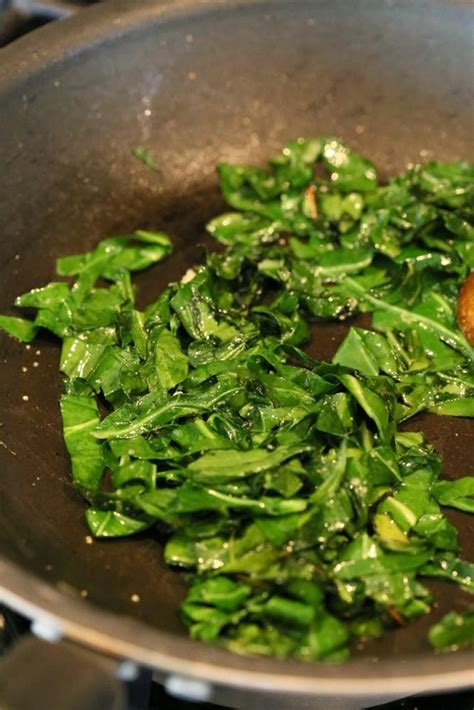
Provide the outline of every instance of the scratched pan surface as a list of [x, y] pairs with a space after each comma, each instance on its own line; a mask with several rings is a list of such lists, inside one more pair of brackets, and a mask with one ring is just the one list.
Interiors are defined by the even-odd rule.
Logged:
[[[177, 247], [170, 261], [137, 279], [142, 302], [155, 297], [169, 280], [179, 278], [208, 245], [202, 225], [223, 206], [214, 169], [219, 160], [261, 162], [296, 135], [337, 134], [374, 160], [385, 177], [418, 160], [472, 158], [472, 5], [461, 3], [360, 1], [352, 4], [341, 0], [272, 2], [109, 2], [32, 34], [0, 53], [0, 311], [8, 313], [15, 295], [53, 279], [56, 257], [90, 248], [101, 237], [143, 227], [169, 230]], [[120, 655], [128, 655], [165, 670], [177, 670], [235, 686], [272, 687], [281, 691], [335, 694], [401, 692], [467, 685], [471, 658], [465, 652], [435, 657], [425, 639], [428, 625], [451, 607], [467, 608], [467, 595], [446, 585], [435, 586], [439, 605], [432, 615], [366, 646], [343, 668], [244, 658], [188, 640], [177, 613], [184, 590], [182, 577], [164, 566], [159, 542], [150, 534], [131, 540], [89, 543], [82, 503], [71, 484], [58, 413], [58, 343], [41, 337], [30, 349], [2, 336], [0, 342], [0, 582], [5, 600], [34, 616], [40, 609], [52, 614], [70, 637]], [[409, 425], [424, 432], [444, 458], [448, 477], [472, 473], [472, 428], [467, 420], [422, 416]], [[327, 324], [316, 329], [310, 351], [316, 356], [331, 357], [347, 326]], [[472, 553], [473, 528], [466, 515], [447, 513], [458, 527], [465, 557]], [[155, 174], [131, 156], [136, 145], [145, 145], [161, 169]]]

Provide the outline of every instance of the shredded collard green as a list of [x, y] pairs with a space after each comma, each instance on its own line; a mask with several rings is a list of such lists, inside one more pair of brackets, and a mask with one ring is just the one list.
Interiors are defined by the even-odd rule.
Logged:
[[[455, 323], [458, 288], [474, 266], [474, 168], [465, 162], [416, 166], [380, 187], [374, 165], [332, 138], [293, 141], [266, 168], [220, 164], [221, 189], [231, 211], [214, 218], [206, 228], [222, 247], [142, 311], [136, 309], [131, 274], [162, 260], [171, 252], [171, 242], [165, 234], [139, 231], [131, 236], [105, 239], [91, 252], [58, 260], [57, 274], [73, 279], [54, 282], [17, 298], [16, 305], [37, 311], [33, 321], [2, 316], [0, 326], [25, 342], [45, 327], [62, 340], [60, 368], [66, 379], [61, 402], [65, 442], [71, 458], [73, 478], [88, 504], [86, 515], [91, 532], [98, 537], [128, 536], [153, 527], [165, 541], [166, 562], [187, 571], [191, 582], [181, 613], [192, 637], [243, 653], [337, 661], [346, 658], [351, 640], [379, 636], [385, 629], [427, 613], [434, 601], [423, 580], [436, 577], [474, 592], [474, 565], [460, 559], [457, 533], [440, 506], [474, 512], [474, 478], [441, 479], [442, 460], [420, 434], [401, 431], [398, 425], [423, 411], [453, 416], [474, 416], [473, 349]], [[371, 313], [371, 330], [351, 326], [331, 362], [316, 362], [301, 349], [310, 338], [312, 322], [349, 319], [358, 313]], [[472, 612], [462, 616], [453, 612], [432, 628], [428, 638], [436, 649], [473, 642]]]

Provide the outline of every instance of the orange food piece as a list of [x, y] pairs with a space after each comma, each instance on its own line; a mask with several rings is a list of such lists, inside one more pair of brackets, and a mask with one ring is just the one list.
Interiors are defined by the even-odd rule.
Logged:
[[464, 283], [459, 293], [457, 315], [459, 325], [470, 344], [474, 345], [474, 271], [472, 271]]
[[318, 216], [318, 212], [316, 198], [316, 191], [314, 186], [311, 185], [306, 188], [305, 193], [307, 199], [309, 203], [310, 211], [310, 215], [311, 219], [316, 220]]
[[395, 607], [391, 606], [387, 606], [386, 609], [390, 617], [397, 623], [401, 626], [405, 625], [405, 620], [398, 610]]

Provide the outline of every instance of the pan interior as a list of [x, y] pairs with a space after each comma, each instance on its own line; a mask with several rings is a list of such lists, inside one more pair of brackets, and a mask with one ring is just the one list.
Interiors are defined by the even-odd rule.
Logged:
[[[137, 279], [142, 303], [154, 298], [169, 280], [178, 279], [209, 245], [203, 224], [223, 207], [214, 170], [220, 160], [261, 163], [291, 137], [336, 134], [376, 162], [385, 177], [403, 169], [410, 161], [472, 158], [472, 43], [469, 7], [452, 4], [362, 1], [351, 7], [341, 0], [324, 2], [227, 3], [225, 8], [204, 2], [188, 12], [159, 13], [150, 2], [148, 12], [131, 11], [114, 24], [113, 10], [92, 10], [64, 25], [63, 36], [70, 40], [70, 51], [60, 58], [54, 49], [60, 31], [54, 26], [38, 33], [36, 40], [44, 54], [30, 52], [34, 72], [2, 91], [0, 105], [1, 144], [0, 203], [1, 219], [0, 311], [9, 314], [15, 295], [53, 279], [56, 257], [85, 250], [105, 235], [125, 233], [136, 228], [161, 228], [172, 234], [176, 250], [170, 261]], [[58, 368], [59, 347], [55, 340], [42, 337], [29, 348], [0, 335], [0, 397], [3, 404], [0, 434], [0, 551], [11, 560], [71, 595], [83, 595], [99, 607], [139, 618], [159, 630], [184, 635], [177, 610], [185, 589], [182, 577], [163, 565], [160, 546], [151, 534], [124, 541], [91, 542], [83, 518], [84, 506], [70, 482], [69, 466], [62, 442], [57, 401], [62, 388]], [[425, 637], [428, 626], [451, 607], [467, 608], [467, 597], [460, 591], [437, 585], [439, 605], [432, 616], [369, 645], [357, 653], [363, 656], [406, 659], [430, 653]], [[420, 416], [409, 428], [421, 428], [445, 459], [447, 476], [474, 474], [469, 448], [473, 430], [468, 421]], [[321, 325], [313, 354], [330, 358], [348, 326]], [[464, 556], [468, 556], [474, 530], [464, 514], [449, 514], [460, 530]], [[152, 172], [131, 154], [138, 145], [146, 147], [160, 170]], [[95, 18], [105, 26], [102, 36], [93, 43], [87, 39]], [[13, 57], [29, 47], [26, 39], [7, 51]]]

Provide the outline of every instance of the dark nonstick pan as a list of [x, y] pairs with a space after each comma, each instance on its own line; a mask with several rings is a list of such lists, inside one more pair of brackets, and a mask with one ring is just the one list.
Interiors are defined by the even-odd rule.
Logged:
[[[138, 280], [142, 300], [152, 299], [169, 280], [181, 277], [207, 244], [202, 225], [222, 207], [214, 166], [221, 160], [261, 162], [297, 135], [337, 134], [376, 162], [386, 177], [419, 160], [472, 158], [473, 11], [463, 2], [305, 0], [134, 2], [108, 2], [41, 30], [0, 51], [0, 312], [10, 312], [14, 296], [52, 279], [56, 257], [90, 248], [101, 237], [138, 228], [162, 228], [172, 234], [176, 247], [173, 259]], [[61, 433], [57, 401], [61, 388], [57, 343], [44, 337], [29, 348], [3, 336], [0, 341], [0, 554], [1, 598], [49, 630], [106, 653], [135, 660], [166, 673], [178, 673], [223, 685], [293, 693], [370, 696], [462, 687], [471, 683], [472, 656], [467, 652], [435, 656], [426, 642], [427, 627], [450, 608], [467, 609], [468, 596], [441, 583], [435, 589], [439, 604], [430, 617], [388, 634], [358, 652], [343, 666], [244, 658], [188, 640], [177, 613], [185, 587], [181, 576], [163, 565], [160, 548], [152, 533], [134, 540], [91, 543], [83, 516], [83, 503], [71, 484]], [[446, 462], [446, 474], [452, 477], [472, 473], [472, 428], [467, 420], [424, 416], [410, 424], [425, 431]], [[330, 325], [319, 328], [312, 353], [329, 358], [348, 326]], [[466, 515], [448, 513], [459, 529], [464, 556], [468, 556], [474, 530]], [[150, 171], [131, 154], [138, 144], [146, 147], [161, 170]]]

